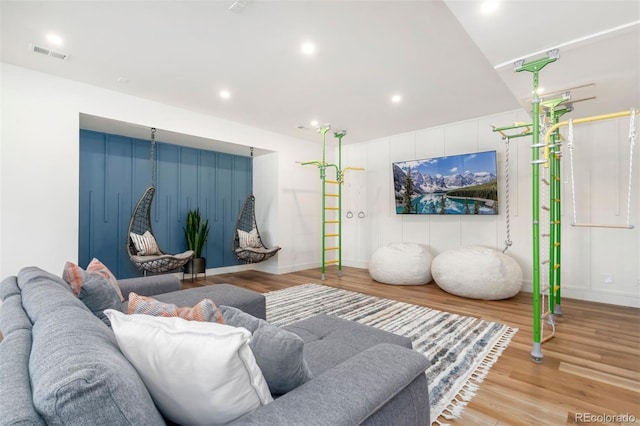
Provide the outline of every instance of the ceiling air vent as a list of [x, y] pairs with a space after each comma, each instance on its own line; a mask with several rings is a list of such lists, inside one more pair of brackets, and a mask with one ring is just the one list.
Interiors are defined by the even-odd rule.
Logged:
[[30, 44], [30, 50], [36, 53], [44, 54], [45, 55], [55, 58], [63, 60], [66, 60], [68, 57], [68, 55], [63, 53], [54, 51], [34, 44]]

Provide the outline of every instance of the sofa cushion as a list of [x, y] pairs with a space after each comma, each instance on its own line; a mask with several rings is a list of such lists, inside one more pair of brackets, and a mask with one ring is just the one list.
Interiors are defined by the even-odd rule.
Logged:
[[33, 338], [29, 367], [34, 405], [47, 424], [87, 425], [92, 424], [118, 424], [157, 425], [164, 423], [142, 381], [132, 366], [119, 350], [112, 331], [89, 311], [87, 307], [71, 292], [68, 285], [53, 275], [34, 267], [22, 269], [18, 275], [18, 283], [22, 291], [22, 302], [26, 312], [33, 322], [32, 334]]
[[103, 312], [107, 309], [119, 309], [121, 305], [120, 298], [104, 276], [97, 274], [88, 274], [81, 287], [78, 297], [89, 309], [92, 313], [107, 325], [110, 326], [109, 320]]
[[122, 294], [116, 278], [110, 270], [101, 262], [94, 257], [87, 267], [86, 271], [77, 265], [71, 262], [66, 262], [63, 271], [62, 277], [71, 287], [74, 294], [78, 296], [83, 284], [91, 274], [97, 274], [102, 276], [106, 279], [118, 296], [121, 302], [125, 300]]
[[28, 366], [31, 348], [32, 338], [30, 330], [20, 329], [7, 334], [0, 344], [0, 401], [0, 408], [1, 418], [0, 423], [8, 425], [44, 425], [45, 423], [36, 411], [33, 405]]
[[0, 332], [4, 335], [0, 340], [0, 423], [14, 425], [39, 425], [44, 423], [33, 405], [29, 374], [29, 360], [32, 342], [32, 325], [22, 306], [21, 294], [17, 282], [17, 277], [13, 276], [7, 278], [0, 283], [0, 291], [3, 300], [0, 312]]
[[235, 308], [227, 306], [220, 307], [225, 324], [247, 329], [252, 335], [250, 346], [258, 364], [269, 386], [271, 393], [275, 395], [286, 393], [311, 379], [312, 375], [304, 358], [304, 342], [298, 335], [271, 324], [264, 320], [258, 319]]
[[115, 310], [107, 310], [106, 315], [110, 318], [120, 349], [134, 365], [147, 386], [155, 402], [167, 419], [179, 424], [221, 424], [230, 422], [272, 401], [267, 385], [257, 365], [248, 344], [250, 333], [243, 329], [210, 322], [188, 321], [178, 317], [155, 317], [147, 315], [127, 315]]
[[283, 327], [300, 336], [305, 342], [305, 358], [312, 373], [316, 376], [340, 363], [369, 348], [381, 343], [390, 343], [405, 347], [412, 348], [411, 339], [363, 324], [333, 316], [323, 314], [311, 317], [288, 326]]
[[0, 315], [0, 331], [5, 337], [14, 331], [22, 329], [31, 331], [32, 326], [31, 321], [27, 316], [22, 307], [21, 297], [20, 294], [12, 294], [3, 301], [1, 309], [2, 315]]
[[[151, 297], [141, 296], [133, 292], [129, 294], [128, 314], [143, 314], [155, 316], [170, 317], [179, 317], [187, 320], [204, 321], [214, 321], [222, 324], [223, 320], [222, 315], [215, 303], [209, 299], [204, 299], [197, 303], [192, 307], [179, 307], [173, 304], [161, 302]], [[118, 309], [117, 305], [114, 309]]]
[[11, 295], [20, 294], [20, 290], [17, 283], [17, 276], [10, 276], [0, 281], [0, 300], [4, 300]]

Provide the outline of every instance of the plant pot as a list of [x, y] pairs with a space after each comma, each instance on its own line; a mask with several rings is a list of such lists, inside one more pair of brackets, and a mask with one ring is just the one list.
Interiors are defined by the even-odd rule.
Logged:
[[193, 276], [202, 273], [206, 275], [206, 260], [203, 256], [199, 258], [192, 258], [185, 264], [184, 269], [184, 274], [191, 274], [193, 280]]

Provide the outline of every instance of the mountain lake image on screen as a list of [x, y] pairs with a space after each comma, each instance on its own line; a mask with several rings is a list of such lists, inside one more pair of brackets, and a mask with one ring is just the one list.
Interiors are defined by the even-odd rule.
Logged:
[[396, 213], [401, 214], [494, 215], [498, 213], [497, 168], [496, 151], [481, 152], [398, 162], [392, 163]]

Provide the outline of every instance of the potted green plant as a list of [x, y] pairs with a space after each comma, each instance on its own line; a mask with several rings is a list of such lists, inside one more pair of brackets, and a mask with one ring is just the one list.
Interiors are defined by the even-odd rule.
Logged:
[[208, 237], [209, 229], [208, 220], [201, 221], [199, 209], [197, 209], [188, 211], [187, 216], [186, 227], [183, 227], [187, 244], [187, 248], [194, 251], [194, 256], [185, 266], [185, 273], [197, 274], [200, 273], [205, 273], [206, 267], [206, 259], [202, 255], [202, 251]]

